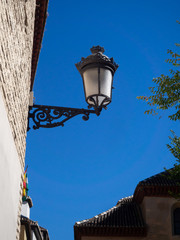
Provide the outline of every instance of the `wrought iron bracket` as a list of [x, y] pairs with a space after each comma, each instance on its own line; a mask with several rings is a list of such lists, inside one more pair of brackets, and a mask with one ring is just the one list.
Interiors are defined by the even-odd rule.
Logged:
[[83, 114], [82, 119], [86, 121], [89, 119], [89, 113], [93, 113], [99, 116], [101, 111], [101, 109], [94, 110], [84, 109], [72, 108], [60, 107], [52, 106], [38, 105], [34, 105], [30, 107], [29, 106], [28, 125], [28, 131], [31, 129], [29, 125], [30, 125], [30, 120], [31, 118], [34, 124], [33, 127], [34, 130], [41, 128], [51, 128], [60, 126], [64, 126], [64, 123], [70, 119], [78, 115]]

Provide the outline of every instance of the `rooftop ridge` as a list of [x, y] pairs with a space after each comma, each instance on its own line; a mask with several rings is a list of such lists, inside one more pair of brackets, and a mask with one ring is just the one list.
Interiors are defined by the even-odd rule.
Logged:
[[125, 202], [125, 201], [129, 201], [133, 199], [133, 195], [127, 197], [125, 197], [119, 200], [116, 205], [117, 206]]
[[140, 185], [167, 185], [165, 186], [170, 185], [177, 185], [178, 181], [179, 180], [170, 178], [170, 173], [168, 172], [174, 169], [172, 167], [171, 169], [163, 171], [159, 173], [145, 179], [139, 182], [137, 186]]
[[167, 197], [171, 197], [173, 196], [169, 193], [172, 192], [175, 194], [178, 194], [180, 191], [180, 180], [175, 178], [173, 179], [170, 174], [171, 169], [173, 172], [173, 168], [164, 171], [154, 175], [139, 182], [136, 187], [134, 193], [134, 200], [139, 203], [141, 203], [145, 195], [146, 196]]
[[95, 217], [90, 218], [80, 221], [76, 222], [75, 225], [77, 224], [78, 225], [82, 223], [84, 223], [92, 220], [97, 219], [97, 218], [107, 214], [113, 210], [119, 207], [119, 205], [123, 203], [128, 200], [131, 200], [132, 198], [132, 196], [128, 196], [130, 197], [125, 197], [119, 200], [115, 206], [99, 214], [94, 216]]
[[76, 222], [74, 227], [103, 227], [101, 226], [108, 227], [136, 227], [144, 227], [144, 220], [143, 220], [140, 208], [137, 204], [133, 199], [133, 196], [128, 196], [130, 197], [126, 197], [119, 200], [116, 205], [106, 211], [103, 212], [91, 218]]

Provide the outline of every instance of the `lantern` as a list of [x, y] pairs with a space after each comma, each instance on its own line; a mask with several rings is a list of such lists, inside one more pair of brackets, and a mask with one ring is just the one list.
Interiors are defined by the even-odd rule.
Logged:
[[83, 81], [85, 96], [86, 102], [88, 103], [89, 107], [94, 107], [95, 110], [101, 110], [101, 109], [106, 107], [110, 102], [111, 104], [112, 94], [112, 90], [113, 78], [114, 74], [118, 67], [118, 65], [114, 62], [113, 58], [110, 58], [103, 54], [104, 52], [104, 48], [99, 46], [94, 46], [90, 49], [92, 53], [92, 54], [86, 58], [82, 58], [80, 62], [76, 64], [76, 66], [82, 77]]

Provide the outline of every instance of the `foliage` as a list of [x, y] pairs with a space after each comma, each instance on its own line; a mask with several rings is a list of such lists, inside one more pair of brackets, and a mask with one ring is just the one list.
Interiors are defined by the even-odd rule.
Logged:
[[169, 137], [170, 141], [171, 140], [170, 144], [167, 144], [167, 146], [170, 151], [174, 156], [176, 159], [177, 163], [179, 163], [180, 165], [180, 137], [177, 137], [175, 133], [173, 133], [175, 132], [171, 130], [171, 131], [173, 135], [173, 137]]
[[[158, 110], [166, 110], [172, 108], [173, 108], [174, 112], [173, 114], [169, 115], [169, 119], [176, 121], [176, 120], [180, 120], [180, 73], [179, 69], [174, 70], [170, 68], [170, 74], [168, 75], [163, 75], [163, 74], [159, 77], [153, 79], [153, 83], [154, 82], [156, 86], [152, 87], [149, 88], [152, 95], [148, 97], [146, 96], [140, 96], [136, 98], [141, 99], [147, 102], [147, 104], [152, 108], [150, 109], [145, 111], [146, 114], [151, 114], [155, 115], [158, 114]], [[173, 65], [173, 67], [178, 68], [180, 67], [180, 54], [172, 52], [171, 50], [168, 50], [168, 52], [171, 56], [171, 58], [165, 61]], [[177, 47], [180, 47], [180, 44], [176, 44]]]
[[[136, 98], [146, 101], [151, 108], [145, 111], [146, 114], [150, 114], [154, 115], [158, 114], [159, 110], [163, 110], [172, 109], [173, 113], [168, 116], [171, 120], [175, 121], [180, 120], [180, 54], [174, 52], [168, 49], [168, 54], [170, 54], [171, 58], [166, 60], [166, 62], [171, 64], [173, 68], [169, 70], [171, 74], [167, 75], [163, 74], [159, 77], [153, 79], [155, 86], [149, 88], [151, 94], [149, 97], [145, 96], [140, 96]], [[169, 138], [171, 143], [166, 145], [175, 158], [176, 162], [173, 168], [169, 170], [165, 169], [169, 172], [170, 178], [180, 183], [180, 137], [177, 137], [175, 133], [171, 130], [173, 136]], [[172, 192], [173, 197], [180, 198], [180, 193], [175, 196]], [[174, 44], [178, 47], [180, 47], [180, 44]]]
[[[170, 138], [170, 144], [167, 144], [167, 146], [171, 153], [172, 153], [176, 160], [176, 163], [175, 163], [173, 168], [169, 170], [165, 169], [166, 170], [169, 172], [169, 177], [177, 182], [179, 182], [179, 186], [180, 184], [180, 137], [179, 137], [174, 133], [175, 132], [171, 130], [171, 132], [173, 136], [172, 138], [170, 135], [169, 140]], [[176, 196], [176, 197], [180, 198], [180, 194], [179, 194], [177, 195]], [[174, 196], [172, 192], [171, 194]]]

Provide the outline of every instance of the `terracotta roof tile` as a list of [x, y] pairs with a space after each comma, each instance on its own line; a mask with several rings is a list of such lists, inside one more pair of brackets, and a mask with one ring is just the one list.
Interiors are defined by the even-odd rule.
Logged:
[[[171, 197], [170, 191], [171, 193], [172, 191], [175, 195], [176, 194], [180, 193], [180, 180], [178, 179], [172, 178], [168, 172], [169, 171], [165, 171], [148, 178], [144, 180], [139, 182], [134, 192], [134, 200], [139, 203], [141, 203], [145, 195], [146, 196], [166, 197]], [[171, 171], [172, 169], [168, 170]]]
[[165, 171], [139, 182], [136, 188], [133, 196], [121, 199], [117, 204], [117, 205], [107, 211], [100, 214], [92, 218], [75, 223], [74, 228], [75, 240], [80, 240], [82, 236], [132, 236], [146, 236], [147, 230], [141, 211], [140, 204], [145, 196], [171, 197], [168, 191], [172, 191], [174, 193], [179, 193], [180, 191], [179, 179], [173, 179], [168, 176], [169, 175], [168, 171]]
[[101, 226], [106, 227], [104, 226], [121, 227], [144, 227], [144, 223], [141, 212], [140, 208], [136, 203], [132, 201], [133, 197], [127, 197], [129, 198], [124, 198], [119, 201], [118, 201], [117, 205], [107, 211], [100, 214], [90, 219], [84, 220], [75, 224], [75, 226], [89, 226], [87, 227], [94, 226]]
[[119, 201], [118, 201], [117, 205], [107, 211], [100, 214], [90, 219], [85, 220], [78, 222], [76, 222], [74, 226], [75, 234], [75, 239], [79, 239], [78, 235], [87, 235], [85, 236], [93, 235], [98, 235], [121, 236], [126, 236], [130, 235], [135, 236], [144, 236], [146, 233], [146, 228], [141, 211], [140, 207], [137, 203], [133, 201], [133, 197], [132, 196], [130, 197], [124, 198]]
[[168, 172], [169, 171], [164, 171], [160, 173], [143, 180], [144, 181], [140, 181], [138, 185], [147, 186], [177, 186], [178, 181], [174, 179], [170, 178], [170, 176]]

